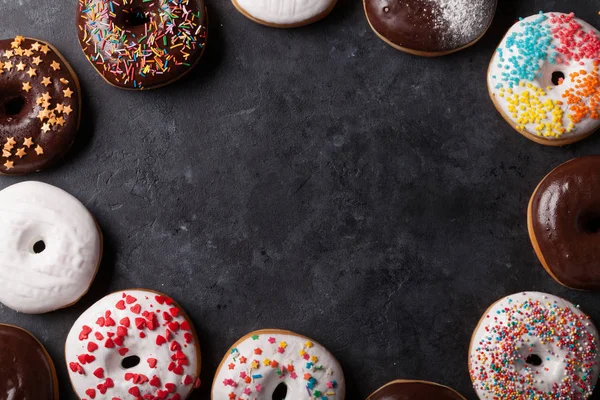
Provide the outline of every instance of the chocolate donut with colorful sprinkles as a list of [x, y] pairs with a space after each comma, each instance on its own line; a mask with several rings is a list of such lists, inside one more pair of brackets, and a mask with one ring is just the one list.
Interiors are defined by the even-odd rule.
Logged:
[[207, 13], [204, 0], [79, 0], [78, 9], [78, 31], [80, 44], [85, 55], [101, 76], [110, 84], [119, 88], [134, 90], [154, 89], [172, 83], [187, 74], [198, 62], [202, 56], [207, 40]]

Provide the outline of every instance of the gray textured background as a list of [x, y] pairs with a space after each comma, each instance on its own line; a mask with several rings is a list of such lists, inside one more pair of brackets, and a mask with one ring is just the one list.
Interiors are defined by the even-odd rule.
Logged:
[[390, 379], [407, 378], [431, 380], [452, 386], [474, 400], [466, 364], [470, 335], [485, 308], [500, 297], [523, 290], [543, 290], [577, 302], [600, 323], [599, 295], [568, 290], [555, 283], [539, 264], [529, 242], [525, 219], [527, 202], [537, 183], [550, 169], [572, 157], [600, 152], [600, 135], [563, 149], [547, 148], [524, 139], [504, 122], [488, 98], [485, 80], [487, 64], [502, 35], [518, 17], [545, 11], [572, 11], [598, 27], [600, 7], [589, 0], [501, 0], [493, 27], [475, 47], [440, 59], [422, 59], [400, 53], [381, 42], [369, 28], [359, 0], [345, 0], [321, 23], [295, 30], [271, 30], [244, 19], [227, 0], [213, 0], [210, 4], [209, 48], [201, 65], [185, 80], [158, 91], [134, 94], [107, 86], [81, 54], [75, 33], [75, 0], [0, 0], [0, 38], [21, 34], [50, 41], [60, 49], [79, 74], [86, 102], [80, 142], [63, 166], [25, 178], [1, 177], [0, 189], [27, 178], [55, 184], [78, 197], [98, 219], [106, 237], [105, 259], [89, 294], [72, 308], [40, 316], [25, 316], [0, 306], [0, 322], [16, 324], [32, 331], [47, 347], [59, 369], [61, 399], [73, 399], [63, 355], [64, 340], [77, 315], [108, 292], [136, 286], [164, 291], [180, 302], [192, 317], [200, 336], [203, 354], [203, 387], [191, 398], [207, 400], [214, 371], [230, 344], [251, 330], [275, 326], [308, 335], [331, 349], [345, 368], [349, 400], [362, 399]]

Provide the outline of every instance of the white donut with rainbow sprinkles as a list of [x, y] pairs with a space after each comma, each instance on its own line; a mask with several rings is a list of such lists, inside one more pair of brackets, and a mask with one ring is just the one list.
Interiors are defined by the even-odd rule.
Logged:
[[192, 323], [184, 312], [170, 297], [154, 291], [139, 289], [133, 289], [110, 294], [97, 302], [81, 315], [72, 328], [66, 340], [65, 353], [72, 386], [81, 400], [104, 399], [185, 400], [199, 384], [200, 362], [200, 348]]
[[511, 27], [492, 58], [488, 71], [487, 83], [490, 95], [497, 109], [512, 127], [529, 139], [544, 145], [561, 146], [578, 141], [590, 135], [600, 127], [600, 33], [594, 27], [571, 14], [541, 13], [521, 20]]
[[272, 329], [252, 332], [238, 340], [223, 359], [218, 369], [212, 388], [211, 400], [265, 400], [282, 399], [305, 400], [345, 400], [345, 383], [342, 368], [332, 354], [323, 347], [310, 339], [288, 331]]
[[598, 332], [588, 316], [571, 303], [553, 295], [536, 292], [525, 292], [505, 297], [492, 305], [484, 314], [473, 334], [469, 352], [469, 369], [474, 388], [480, 399], [491, 400], [585, 400], [592, 394], [597, 381], [599, 371]]

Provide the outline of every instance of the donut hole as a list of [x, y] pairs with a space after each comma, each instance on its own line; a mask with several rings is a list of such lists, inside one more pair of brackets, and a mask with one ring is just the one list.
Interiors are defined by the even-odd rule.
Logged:
[[140, 364], [140, 359], [138, 356], [132, 355], [134, 356], [129, 356], [124, 358], [121, 363], [122, 368], [127, 369], [133, 368]]
[[285, 399], [287, 395], [287, 386], [286, 384], [282, 382], [275, 389], [272, 396], [272, 400], [285, 400]]
[[562, 84], [564, 80], [565, 76], [563, 72], [559, 71], [554, 71], [552, 74], [551, 80], [553, 84], [557, 86]]
[[542, 364], [542, 360], [540, 356], [536, 354], [532, 354], [528, 355], [525, 361], [528, 364], [534, 366], [539, 366]]
[[34, 254], [39, 254], [41, 253], [46, 249], [46, 245], [44, 241], [43, 240], [39, 240], [35, 242], [32, 247], [32, 250]]
[[147, 13], [141, 8], [132, 8], [127, 10], [123, 10], [123, 17], [122, 24], [123, 26], [133, 28], [145, 25], [150, 22], [150, 18]]
[[6, 115], [11, 116], [19, 115], [25, 106], [26, 102], [25, 98], [22, 96], [15, 96], [8, 99], [4, 102], [4, 111]]
[[584, 232], [589, 233], [596, 233], [600, 232], [600, 212], [586, 212], [581, 214], [579, 218], [579, 223], [580, 227]]

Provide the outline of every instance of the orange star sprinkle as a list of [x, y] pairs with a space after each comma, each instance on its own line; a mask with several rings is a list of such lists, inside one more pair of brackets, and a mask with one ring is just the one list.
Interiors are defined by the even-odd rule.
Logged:
[[14, 164], [14, 162], [12, 161], [7, 161], [4, 163], [4, 167], [5, 167], [7, 171], [13, 168]]
[[29, 148], [34, 144], [31, 137], [27, 138], [25, 138], [23, 144], [25, 146], [28, 148]]
[[69, 105], [64, 107], [64, 114], [69, 115], [73, 111], [71, 107]]
[[51, 129], [49, 124], [47, 123], [43, 124], [43, 125], [41, 129], [43, 133], [47, 133]]
[[31, 67], [27, 72], [27, 74], [31, 77], [38, 75], [36, 74], [36, 70], [35, 69]]
[[67, 90], [63, 90], [63, 93], [65, 98], [71, 98], [71, 97], [74, 92], [69, 88], [65, 89]]
[[31, 45], [31, 49], [34, 51], [39, 51], [41, 46], [42, 45], [38, 42], [35, 42], [35, 43]]
[[45, 54], [47, 54], [48, 53], [50, 49], [49, 49], [48, 45], [44, 45], [40, 48], [41, 49], [39, 50]]
[[14, 50], [15, 55], [22, 56], [24, 54], [24, 50], [23, 49], [19, 47]]
[[14, 56], [14, 52], [11, 50], [9, 50], [4, 53], [4, 57], [8, 58], [12, 58]]
[[16, 144], [17, 143], [14, 139], [14, 137], [10, 137], [8, 138], [7, 139], [7, 144], [10, 144], [11, 146]]
[[32, 87], [30, 83], [28, 82], [24, 82], [22, 86], [22, 90], [27, 91], [25, 92], [29, 92], [30, 91]]
[[32, 62], [37, 66], [43, 62], [40, 57], [34, 57]]
[[20, 158], [21, 158], [26, 155], [25, 147], [24, 149], [23, 147], [18, 149], [15, 155], [19, 157]]
[[9, 61], [4, 64], [4, 68], [8, 71], [10, 71], [11, 70], [13, 66], [12, 62]]
[[12, 155], [10, 151], [8, 150], [3, 150], [2, 157], [7, 158], [11, 157]]
[[42, 147], [38, 145], [37, 146], [35, 149], [35, 153], [36, 151], [37, 155], [42, 155], [44, 152]]
[[53, 61], [51, 65], [51, 69], [52, 67], [54, 71], [60, 70], [60, 64], [55, 61]]
[[47, 87], [48, 86], [52, 83], [50, 77], [44, 77], [41, 83], [45, 86]]
[[32, 50], [31, 49], [27, 49], [23, 51], [23, 55], [27, 57], [31, 57], [33, 54]]
[[24, 71], [26, 65], [21, 62], [18, 62], [20, 63], [16, 65], [17, 71]]

